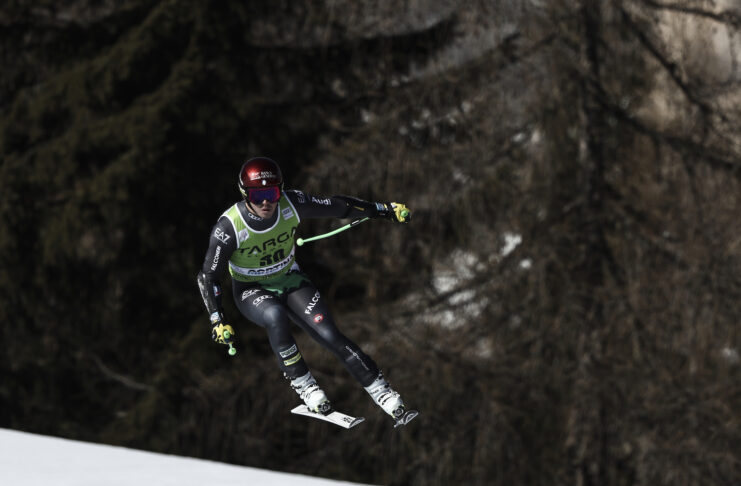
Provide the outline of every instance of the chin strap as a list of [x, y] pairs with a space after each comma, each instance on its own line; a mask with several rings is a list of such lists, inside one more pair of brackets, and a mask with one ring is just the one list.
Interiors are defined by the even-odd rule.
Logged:
[[256, 211], [247, 197], [244, 197], [244, 201], [248, 209], [251, 213], [256, 214]]

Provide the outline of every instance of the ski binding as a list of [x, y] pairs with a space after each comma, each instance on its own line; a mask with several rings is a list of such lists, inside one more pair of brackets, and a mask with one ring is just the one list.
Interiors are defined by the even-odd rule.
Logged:
[[332, 411], [326, 415], [310, 411], [307, 406], [302, 404], [291, 410], [291, 413], [305, 416], [329, 422], [344, 428], [349, 429], [359, 424], [365, 420], [364, 417], [355, 417], [336, 411]]
[[406, 425], [415, 418], [418, 414], [418, 410], [405, 410], [398, 418], [394, 418], [395, 422], [394, 428]]

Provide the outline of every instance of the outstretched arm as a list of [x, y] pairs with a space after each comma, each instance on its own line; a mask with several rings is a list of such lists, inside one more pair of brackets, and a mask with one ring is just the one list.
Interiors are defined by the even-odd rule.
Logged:
[[395, 208], [392, 203], [384, 203], [370, 202], [350, 196], [339, 195], [328, 197], [318, 197], [296, 190], [287, 190], [284, 194], [295, 206], [301, 219], [306, 218], [310, 219], [319, 218], [386, 218], [395, 219]]

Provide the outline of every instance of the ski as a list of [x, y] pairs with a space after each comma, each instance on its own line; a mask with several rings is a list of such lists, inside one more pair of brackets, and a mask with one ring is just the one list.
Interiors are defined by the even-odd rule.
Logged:
[[418, 414], [418, 410], [406, 410], [401, 416], [395, 419], [395, 423], [394, 427], [396, 428], [407, 424], [415, 418]]
[[306, 405], [300, 405], [291, 410], [291, 413], [305, 416], [329, 422], [344, 428], [349, 429], [357, 425], [365, 420], [364, 417], [355, 417], [336, 411], [332, 411], [326, 415], [310, 411]]

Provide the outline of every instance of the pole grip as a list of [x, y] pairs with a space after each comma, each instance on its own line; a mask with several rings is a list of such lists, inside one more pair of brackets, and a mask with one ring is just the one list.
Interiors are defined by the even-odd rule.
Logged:
[[[229, 348], [228, 353], [231, 357], [232, 356], [236, 355], [237, 351], [236, 349], [231, 342], [227, 342], [226, 344], [228, 344]], [[228, 331], [224, 331], [223, 335], [225, 340], [229, 340], [231, 337], [231, 333]]]

